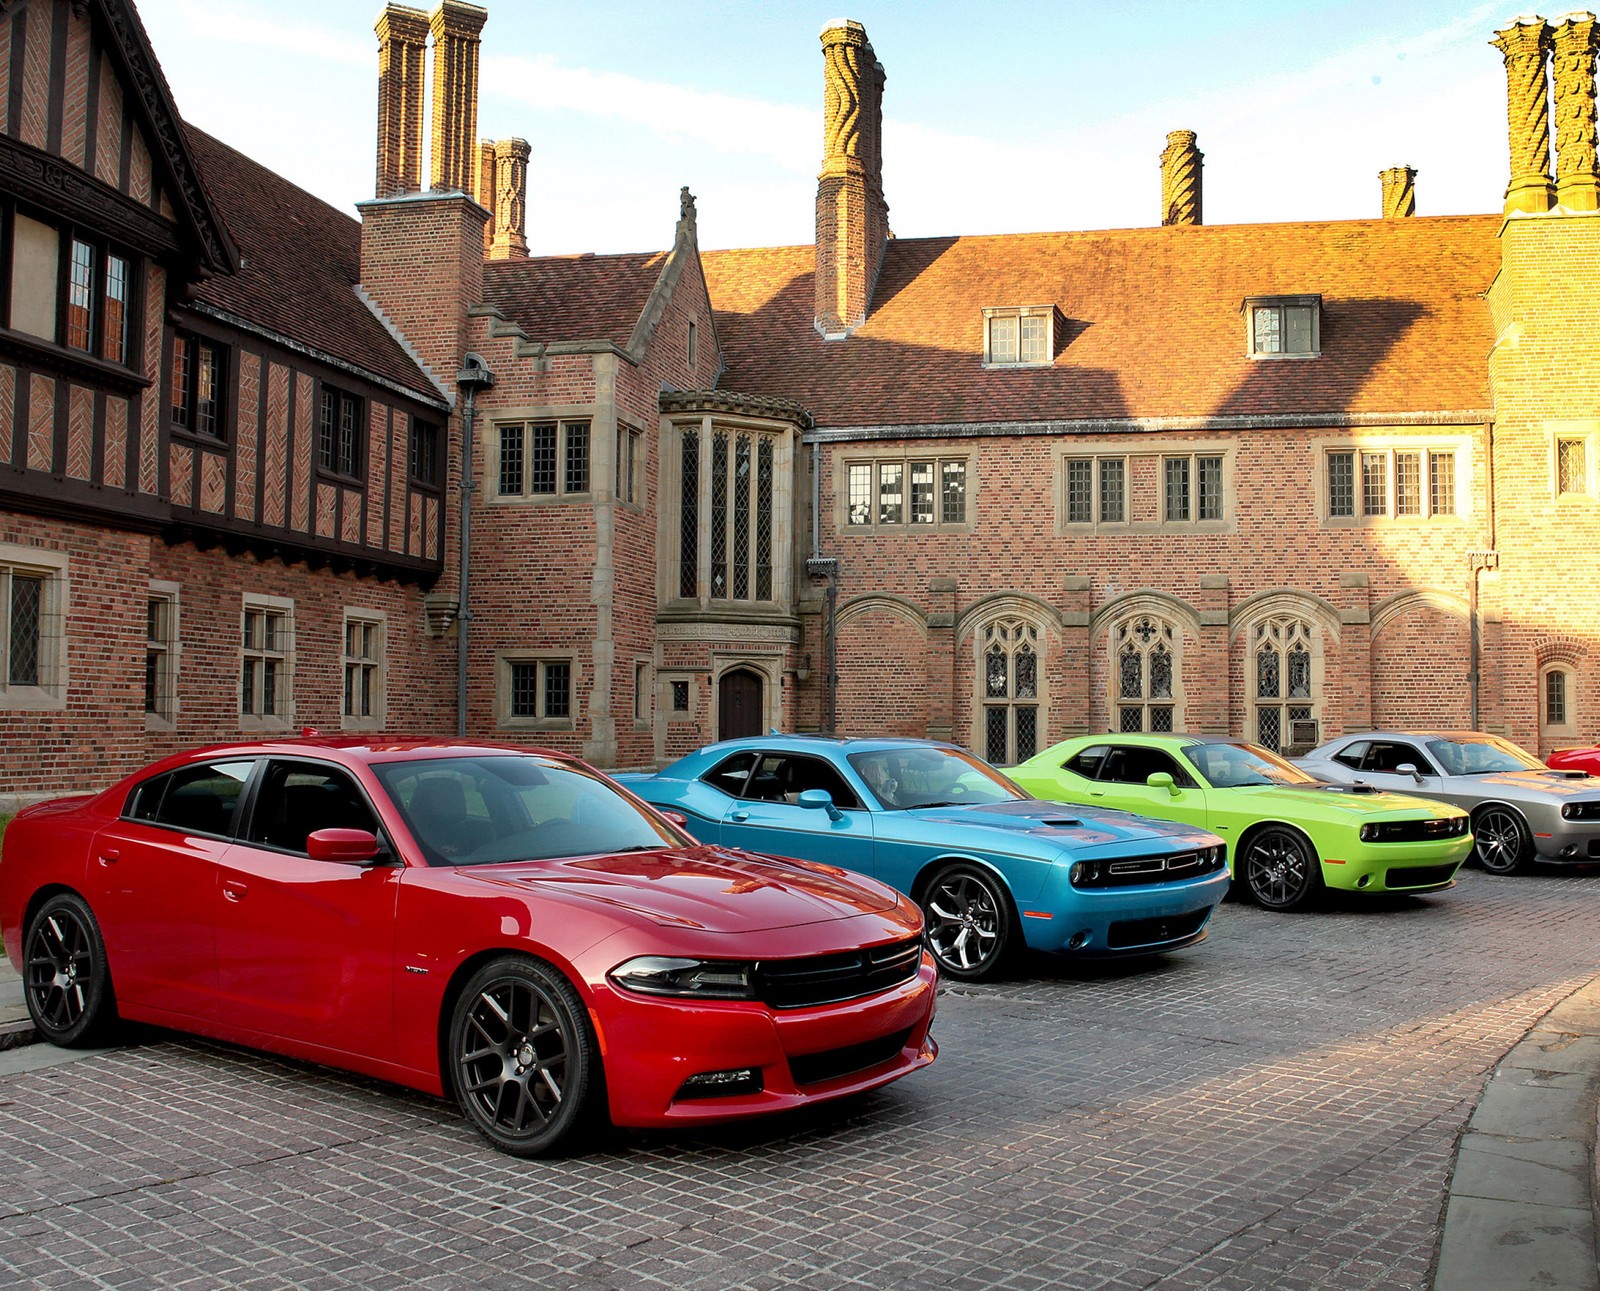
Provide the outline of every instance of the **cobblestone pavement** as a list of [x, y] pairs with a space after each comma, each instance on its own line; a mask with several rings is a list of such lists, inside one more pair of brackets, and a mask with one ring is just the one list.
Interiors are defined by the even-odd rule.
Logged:
[[1467, 872], [1455, 890], [1431, 898], [1341, 905], [1310, 916], [1276, 916], [1228, 902], [1204, 945], [1151, 964], [1083, 973], [1046, 961], [1005, 985], [946, 988], [936, 1028], [944, 1053], [931, 1069], [837, 1109], [696, 1136], [629, 1135], [596, 1156], [550, 1163], [521, 1163], [488, 1150], [449, 1106], [405, 1091], [220, 1046], [167, 1038], [0, 1080], [0, 1285], [142, 1287], [842, 1288], [1428, 1288], [1455, 1143], [1495, 1062], [1556, 1002], [1600, 972], [1600, 872], [1508, 878]]

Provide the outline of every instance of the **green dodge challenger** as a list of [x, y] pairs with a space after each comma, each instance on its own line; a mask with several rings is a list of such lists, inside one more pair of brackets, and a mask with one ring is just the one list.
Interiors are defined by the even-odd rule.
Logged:
[[1262, 747], [1225, 737], [1181, 735], [1106, 735], [1080, 736], [1055, 745], [1006, 772], [1012, 780], [1039, 798], [1117, 808], [1207, 828], [1227, 840], [1230, 872], [1258, 904], [1270, 910], [1290, 910], [1311, 902], [1324, 887], [1367, 892], [1426, 892], [1449, 887], [1472, 845], [1468, 814], [1444, 803], [1357, 786], [1327, 785]]

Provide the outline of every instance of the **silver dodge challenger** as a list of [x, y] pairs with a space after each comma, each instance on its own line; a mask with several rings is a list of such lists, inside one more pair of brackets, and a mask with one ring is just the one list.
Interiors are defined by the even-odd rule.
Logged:
[[1583, 862], [1600, 860], [1600, 779], [1581, 771], [1551, 770], [1525, 750], [1499, 736], [1469, 731], [1375, 731], [1345, 735], [1316, 747], [1297, 761], [1309, 773], [1333, 783], [1362, 784], [1446, 801], [1471, 811], [1476, 859], [1486, 871], [1498, 874], [1516, 873], [1534, 862]]

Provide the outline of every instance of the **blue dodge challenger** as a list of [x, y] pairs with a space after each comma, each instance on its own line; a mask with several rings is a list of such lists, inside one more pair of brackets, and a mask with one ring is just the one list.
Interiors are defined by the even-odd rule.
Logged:
[[876, 877], [913, 896], [925, 913], [929, 943], [944, 975], [963, 980], [981, 980], [999, 974], [1023, 947], [1078, 956], [1134, 955], [1173, 950], [1199, 942], [1229, 883], [1221, 839], [1207, 831], [1120, 812], [1036, 800], [980, 759], [953, 745], [910, 739], [776, 735], [719, 742], [684, 757], [658, 773], [617, 776], [627, 788], [661, 809], [681, 814], [691, 832], [703, 842], [839, 866]]

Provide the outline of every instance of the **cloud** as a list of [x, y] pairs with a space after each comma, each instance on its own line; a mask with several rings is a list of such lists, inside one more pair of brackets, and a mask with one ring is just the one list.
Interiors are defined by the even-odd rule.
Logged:
[[165, 24], [180, 24], [190, 39], [217, 46], [229, 45], [285, 50], [302, 59], [371, 69], [376, 67], [376, 37], [354, 38], [346, 27], [333, 28], [305, 22], [286, 22], [281, 16], [259, 17], [262, 6], [223, 0], [148, 0], [139, 7], [147, 24], [158, 18]]

